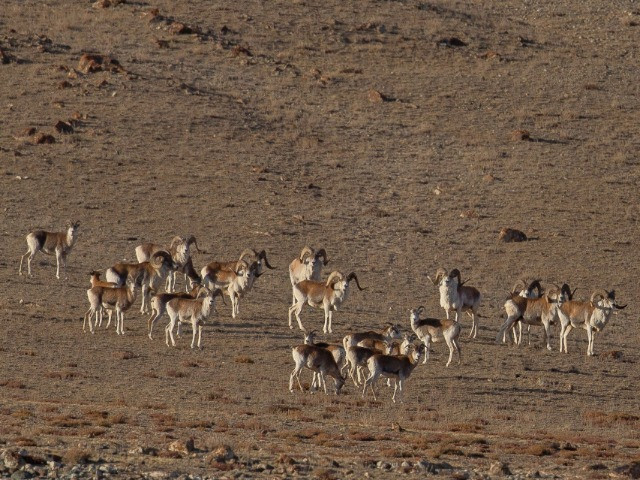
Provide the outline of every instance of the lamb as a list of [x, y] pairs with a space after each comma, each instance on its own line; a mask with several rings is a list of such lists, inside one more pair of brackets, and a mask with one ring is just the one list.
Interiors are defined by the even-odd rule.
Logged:
[[[298, 283], [304, 280], [320, 281], [322, 268], [328, 264], [327, 255], [325, 249], [321, 249], [316, 252], [306, 245], [302, 250], [299, 256], [294, 259], [289, 266], [289, 272], [292, 288]], [[295, 293], [293, 297], [292, 305], [296, 303]]]
[[461, 364], [461, 354], [458, 341], [461, 330], [460, 323], [447, 319], [443, 320], [434, 318], [430, 318], [420, 319], [420, 314], [424, 311], [425, 307], [421, 306], [410, 311], [410, 323], [412, 329], [419, 339], [425, 346], [425, 355], [423, 363], [427, 361], [429, 354], [431, 339], [436, 342], [439, 337], [443, 337], [449, 348], [449, 358], [446, 366], [448, 367], [452, 360], [454, 351], [456, 351], [458, 356], [458, 364]]
[[395, 356], [381, 354], [377, 354], [370, 357], [367, 363], [370, 374], [365, 382], [362, 396], [364, 397], [368, 386], [370, 387], [375, 400], [377, 400], [374, 387], [379, 376], [396, 379], [392, 400], [395, 404], [396, 400], [396, 395], [399, 390], [399, 397], [402, 393], [404, 384], [418, 364], [420, 356], [425, 351], [425, 347], [422, 343], [416, 348], [412, 349], [407, 355]]
[[295, 312], [296, 319], [301, 330], [305, 330], [301, 322], [300, 313], [304, 304], [307, 303], [313, 307], [323, 307], [325, 319], [323, 330], [324, 333], [331, 333], [332, 312], [338, 309], [347, 298], [349, 290], [349, 282], [355, 279], [357, 285], [359, 290], [363, 290], [359, 283], [356, 273], [352, 272], [345, 277], [342, 273], [334, 270], [330, 275], [325, 283], [309, 280], [304, 280], [298, 283], [294, 287], [294, 295], [296, 299], [296, 303], [289, 307], [288, 314], [289, 327], [293, 328], [291, 315]]
[[428, 277], [434, 285], [439, 286], [440, 296], [440, 305], [445, 310], [447, 319], [449, 319], [449, 311], [456, 311], [455, 321], [458, 321], [462, 311], [465, 311], [471, 315], [472, 319], [472, 327], [468, 337], [476, 338], [478, 325], [476, 319], [477, 311], [482, 299], [482, 296], [478, 289], [468, 286], [464, 286], [461, 280], [461, 275], [459, 269], [454, 269], [448, 274], [443, 268], [439, 268], [436, 273], [435, 280]]
[[127, 287], [118, 287], [114, 288], [101, 286], [94, 286], [87, 290], [87, 295], [90, 305], [90, 309], [84, 314], [83, 329], [83, 333], [85, 330], [85, 325], [88, 319], [90, 332], [94, 333], [91, 317], [96, 315], [96, 324], [98, 324], [98, 315], [102, 324], [102, 308], [109, 310], [109, 318], [106, 329], [109, 327], [111, 319], [111, 311], [115, 309], [116, 315], [116, 333], [124, 336], [124, 312], [128, 310], [136, 299], [135, 289], [136, 285], [134, 282], [128, 282]]
[[335, 393], [338, 395], [346, 380], [342, 376], [333, 356], [328, 350], [314, 345], [299, 345], [292, 348], [292, 355], [295, 365], [294, 369], [290, 376], [289, 389], [293, 394], [293, 386], [294, 378], [297, 380], [300, 390], [304, 391], [300, 379], [300, 371], [305, 367], [318, 374], [320, 378], [320, 383], [323, 387], [326, 395], [327, 393], [325, 374], [331, 376], [335, 382]]
[[596, 332], [601, 332], [605, 327], [614, 311], [624, 309], [628, 305], [618, 305], [615, 298], [615, 291], [598, 290], [592, 293], [591, 297], [589, 302], [570, 300], [561, 305], [559, 309], [559, 315], [561, 323], [560, 342], [560, 351], [567, 353], [567, 338], [572, 328], [581, 328], [586, 330], [588, 339], [587, 356], [594, 356], [594, 340]]
[[57, 266], [56, 269], [56, 278], [60, 280], [60, 265], [66, 270], [66, 260], [77, 240], [78, 234], [79, 222], [76, 221], [67, 223], [67, 230], [64, 232], [52, 232], [41, 230], [35, 230], [29, 233], [26, 237], [28, 248], [27, 252], [21, 257], [19, 269], [19, 275], [22, 275], [22, 266], [24, 258], [29, 255], [27, 266], [27, 276], [32, 277], [31, 267], [31, 263], [37, 252], [41, 250], [44, 254], [51, 255], [55, 254]]
[[162, 293], [153, 296], [151, 300], [151, 315], [148, 321], [148, 337], [152, 340], [152, 332], [155, 324], [162, 316], [166, 311], [166, 306], [169, 301], [175, 298], [180, 298], [195, 299], [202, 288], [200, 285], [195, 285], [190, 292], [186, 293], [187, 292]]
[[[331, 344], [324, 342], [316, 342], [315, 339], [316, 334], [314, 330], [310, 332], [305, 334], [304, 339], [304, 344], [309, 345], [314, 345], [327, 350], [331, 353], [336, 363], [339, 367], [344, 363], [346, 354], [344, 349], [341, 345]], [[314, 372], [312, 384], [315, 388], [317, 378], [319, 382], [319, 376]], [[344, 367], [341, 367], [341, 374], [342, 372]]]
[[173, 336], [173, 329], [178, 322], [178, 334], [180, 333], [180, 323], [191, 323], [192, 327], [192, 337], [191, 348], [193, 349], [195, 345], [196, 332], [198, 335], [197, 347], [201, 349], [201, 336], [203, 323], [207, 320], [215, 308], [215, 296], [222, 296], [222, 290], [216, 289], [203, 298], [190, 299], [186, 298], [174, 298], [167, 303], [166, 308], [170, 321], [165, 330], [166, 343], [168, 347], [170, 337], [172, 346], [175, 346], [175, 340]]

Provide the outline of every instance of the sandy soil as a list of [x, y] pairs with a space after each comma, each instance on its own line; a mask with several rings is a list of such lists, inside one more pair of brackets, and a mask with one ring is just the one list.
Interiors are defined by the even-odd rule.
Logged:
[[[0, 188], [1, 194], [0, 291], [0, 446], [6, 450], [25, 449], [43, 473], [70, 475], [73, 465], [83, 477], [106, 465], [102, 477], [169, 476], [305, 476], [328, 478], [425, 474], [425, 470], [456, 478], [484, 478], [505, 473], [576, 478], [639, 477], [638, 249], [640, 161], [638, 50], [640, 12], [634, 2], [463, 2], [260, 2], [132, 1], [106, 8], [94, 8], [91, 2], [5, 0], [0, 19]], [[446, 346], [435, 344], [430, 361], [413, 372], [402, 404], [392, 404], [390, 390], [381, 387], [378, 401], [362, 397], [349, 381], [340, 397], [288, 391], [292, 346], [302, 342], [301, 331], [288, 329], [286, 314], [291, 295], [287, 266], [305, 244], [327, 248], [330, 270], [355, 271], [366, 291], [355, 291], [334, 318], [333, 342], [350, 332], [398, 322], [408, 331], [408, 309], [423, 304], [430, 316], [442, 315], [437, 291], [427, 279], [438, 267], [455, 268], [484, 294], [478, 339], [467, 339], [469, 320], [463, 319], [462, 365], [445, 368]], [[137, 302], [125, 318], [125, 337], [103, 329], [92, 335], [82, 332], [89, 271], [134, 258], [134, 247], [144, 241], [167, 242], [176, 234], [195, 235], [206, 253], [193, 256], [197, 268], [214, 259], [233, 260], [246, 246], [266, 250], [273, 269], [259, 279], [234, 320], [225, 305], [204, 332], [202, 351], [191, 351], [188, 331], [173, 349], [164, 345], [162, 326], [150, 341]], [[585, 331], [571, 333], [568, 354], [559, 354], [556, 325], [550, 352], [543, 348], [540, 328], [533, 328], [531, 346], [495, 345], [507, 293], [519, 277], [541, 278], [545, 284], [568, 282], [584, 300], [596, 289], [613, 289], [625, 308], [595, 340], [596, 357], [587, 357]], [[25, 235], [33, 228], [62, 229], [67, 218], [81, 221], [80, 238], [69, 259], [68, 281], [56, 281], [54, 258], [37, 256], [33, 278], [17, 277], [19, 258], [26, 251]], [[497, 241], [501, 227], [523, 229], [531, 241], [505, 244]], [[99, 54], [118, 61], [81, 72], [84, 53]], [[305, 307], [302, 318], [307, 328], [322, 328], [322, 312]], [[171, 442], [193, 438], [195, 451], [169, 452]], [[230, 445], [238, 460], [226, 461], [213, 454], [220, 445]], [[36, 144], [37, 134], [52, 134], [55, 144]], [[61, 134], [53, 126], [66, 121], [74, 132]]]

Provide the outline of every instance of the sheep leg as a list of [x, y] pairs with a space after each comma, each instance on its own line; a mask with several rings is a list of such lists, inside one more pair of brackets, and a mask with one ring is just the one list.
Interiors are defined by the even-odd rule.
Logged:
[[62, 253], [60, 249], [56, 249], [55, 251], [56, 259], [56, 278], [60, 280], [60, 266], [62, 258]]
[[28, 276], [31, 276], [31, 260], [35, 254], [35, 250], [32, 254], [30, 247], [25, 254], [21, 257], [19, 269], [19, 275], [22, 275], [22, 267], [24, 258], [28, 255], [29, 255], [28, 264], [27, 263], [28, 272]]
[[507, 318], [507, 319], [500, 328], [498, 333], [496, 337], [496, 343], [500, 343], [500, 338], [505, 336], [505, 332], [509, 330], [509, 329], [513, 327], [517, 319], [515, 317], [511, 316]]
[[323, 333], [332, 333], [331, 325], [332, 315], [331, 307], [327, 304], [325, 304], [324, 309], [325, 317], [325, 321], [323, 329]]
[[547, 350], [551, 351], [552, 349], [551, 345], [550, 344], [551, 333], [550, 329], [550, 325], [549, 321], [544, 321], [543, 324], [545, 335]]
[[561, 349], [564, 345], [564, 353], [568, 353], [567, 346], [567, 341], [568, 335], [571, 330], [573, 327], [571, 323], [567, 324], [564, 330], [563, 336], [561, 340]]
[[454, 351], [454, 346], [453, 339], [449, 336], [448, 335], [444, 337], [450, 352], [449, 354], [449, 358], [447, 363], [446, 366], [447, 367], [449, 366], [452, 360]]
[[173, 336], [173, 328], [175, 327], [176, 317], [171, 317], [171, 314], [170, 316], [170, 320], [169, 324], [165, 327], [165, 335], [166, 345], [169, 346], [169, 337], [171, 340], [171, 346], [175, 347], [175, 340]]
[[426, 364], [427, 360], [428, 360], [430, 351], [431, 335], [427, 335], [422, 339], [421, 340], [425, 346], [425, 357], [422, 364]]
[[362, 397], [364, 397], [366, 392], [367, 386], [370, 386], [370, 388], [373, 394], [374, 398], [374, 400], [378, 400], [377, 399], [375, 391], [374, 386], [378, 376], [376, 372], [372, 372], [369, 377], [365, 380], [364, 385], [364, 387]]
[[400, 393], [398, 396], [399, 398], [402, 391], [402, 381], [403, 380], [399, 379], [395, 382], [394, 390], [392, 398], [393, 403], [396, 403], [396, 394], [399, 389]]
[[291, 319], [291, 314], [295, 312], [296, 319], [298, 323], [300, 330], [305, 331], [306, 331], [303, 326], [299, 315], [302, 309], [304, 302], [302, 301], [298, 301], [293, 305], [289, 307], [288, 316], [289, 324], [289, 328], [293, 330], [293, 327]]
[[593, 350], [593, 342], [595, 334], [595, 333], [591, 327], [592, 326], [588, 326], [587, 329], [588, 343], [587, 354], [588, 356], [592, 356], [594, 355]]

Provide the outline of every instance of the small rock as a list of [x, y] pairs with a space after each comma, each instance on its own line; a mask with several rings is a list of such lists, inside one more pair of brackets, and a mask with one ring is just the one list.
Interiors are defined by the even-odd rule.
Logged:
[[385, 470], [390, 470], [392, 467], [393, 466], [389, 463], [384, 461], [378, 461], [376, 465], [378, 469]]
[[187, 455], [191, 453], [195, 450], [194, 445], [194, 440], [191, 438], [185, 441], [181, 440], [177, 440], [171, 443], [168, 448], [169, 451], [180, 453]]
[[519, 129], [521, 130], [516, 130], [511, 132], [511, 136], [512, 140], [517, 141], [526, 141], [531, 140], [530, 133], [528, 130]]
[[43, 133], [42, 132], [37, 134], [33, 137], [33, 143], [38, 144], [54, 144], [56, 141], [54, 137], [52, 135]]
[[16, 138], [28, 137], [34, 135], [37, 131], [38, 130], [34, 127], [27, 127], [22, 130], [16, 133], [14, 136]]
[[508, 465], [506, 463], [500, 462], [498, 461], [491, 464], [489, 471], [489, 474], [494, 475], [504, 475], [504, 476], [512, 474], [510, 470]]
[[506, 242], [520, 242], [527, 241], [527, 237], [525, 233], [519, 230], [510, 228], [502, 228], [499, 234], [499, 240]]
[[143, 474], [145, 477], [154, 480], [163, 480], [167, 479], [171, 477], [171, 474], [161, 471], [153, 471], [151, 472], [147, 472]]
[[438, 46], [455, 47], [462, 47], [467, 46], [467, 43], [463, 41], [456, 37], [450, 37], [448, 38], [444, 38], [440, 40], [437, 44]]
[[14, 472], [11, 476], [11, 480], [23, 480], [33, 478], [33, 474], [25, 470], [19, 470]]
[[383, 94], [379, 91], [374, 89], [370, 89], [368, 92], [368, 97], [370, 102], [373, 103], [379, 103], [383, 102], [388, 101], [391, 99], [389, 97]]
[[15, 471], [22, 466], [24, 463], [21, 453], [14, 450], [5, 449], [0, 452], [0, 460], [6, 469], [13, 473]]
[[57, 131], [61, 133], [68, 134], [73, 133], [74, 130], [72, 125], [68, 122], [60, 120], [56, 123], [54, 127]]
[[234, 453], [230, 446], [226, 445], [222, 445], [210, 453], [209, 458], [209, 462], [216, 462], [220, 463], [232, 461], [237, 459], [237, 457]]
[[169, 27], [168, 31], [172, 34], [176, 35], [183, 34], [189, 34], [194, 33], [194, 30], [188, 26], [180, 22], [173, 22]]

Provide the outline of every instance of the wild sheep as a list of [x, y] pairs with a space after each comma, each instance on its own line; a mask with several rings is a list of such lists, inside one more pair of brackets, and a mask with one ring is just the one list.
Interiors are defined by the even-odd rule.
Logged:
[[111, 311], [115, 309], [116, 317], [116, 333], [124, 336], [124, 312], [128, 310], [135, 300], [136, 295], [135, 292], [136, 284], [133, 282], [129, 282], [126, 287], [118, 287], [114, 288], [101, 286], [94, 286], [87, 290], [87, 296], [90, 304], [90, 308], [85, 314], [83, 324], [83, 331], [85, 331], [85, 325], [88, 320], [91, 333], [94, 333], [91, 318], [94, 314], [96, 317], [96, 324], [98, 324], [98, 315], [102, 324], [102, 308], [109, 310], [109, 319], [107, 323], [107, 328], [109, 327], [111, 319]]
[[[342, 372], [346, 354], [344, 349], [341, 345], [335, 344], [331, 344], [324, 342], [315, 342], [316, 331], [314, 330], [304, 335], [304, 344], [309, 345], [314, 345], [327, 350], [332, 354], [336, 363]], [[315, 386], [317, 378], [319, 381], [319, 376], [314, 371], [312, 386]]]
[[428, 277], [434, 285], [439, 286], [440, 296], [440, 305], [445, 310], [447, 319], [449, 319], [449, 311], [456, 311], [455, 321], [459, 321], [459, 317], [462, 311], [465, 311], [471, 315], [472, 319], [472, 325], [469, 337], [476, 338], [478, 325], [476, 320], [478, 308], [482, 300], [482, 296], [478, 289], [468, 286], [464, 286], [458, 269], [454, 269], [448, 274], [444, 268], [439, 268], [436, 273], [435, 280]]
[[309, 280], [304, 280], [298, 283], [294, 287], [294, 295], [296, 299], [296, 303], [289, 307], [288, 314], [289, 327], [293, 328], [291, 315], [295, 312], [296, 319], [301, 330], [305, 330], [301, 322], [300, 313], [305, 303], [308, 303], [311, 307], [324, 308], [325, 318], [323, 333], [331, 333], [332, 312], [338, 309], [347, 298], [349, 290], [349, 281], [355, 280], [359, 290], [364, 290], [359, 284], [356, 274], [352, 272], [345, 277], [342, 273], [335, 271], [330, 274], [326, 283]]
[[553, 289], [545, 293], [542, 297], [536, 298], [528, 298], [518, 295], [514, 295], [505, 302], [504, 307], [507, 314], [507, 319], [501, 327], [496, 338], [496, 343], [500, 342], [501, 338], [508, 329], [512, 328], [516, 321], [520, 321], [527, 324], [540, 325], [544, 327], [547, 349], [551, 351], [550, 338], [550, 326], [557, 316], [559, 307], [563, 304], [565, 297], [564, 292]]
[[396, 324], [387, 323], [383, 329], [379, 331], [373, 331], [357, 332], [346, 335], [343, 339], [343, 345], [346, 351], [351, 346], [355, 346], [366, 339], [371, 339], [389, 342], [390, 344], [392, 340], [401, 338], [400, 326]]
[[292, 348], [292, 355], [295, 365], [294, 369], [290, 375], [289, 390], [293, 393], [293, 386], [294, 378], [297, 380], [300, 390], [304, 391], [300, 379], [300, 371], [305, 367], [318, 374], [320, 378], [320, 383], [323, 387], [326, 395], [327, 393], [325, 374], [331, 376], [335, 381], [335, 394], [338, 395], [346, 380], [342, 376], [333, 356], [328, 350], [314, 345], [299, 345]]
[[42, 251], [44, 254], [51, 255], [55, 254], [57, 266], [56, 271], [56, 278], [60, 280], [60, 265], [66, 270], [66, 260], [77, 240], [78, 234], [79, 222], [76, 221], [67, 223], [67, 230], [64, 232], [52, 232], [41, 230], [35, 230], [29, 233], [26, 237], [28, 248], [27, 252], [21, 257], [19, 269], [19, 275], [22, 275], [22, 266], [24, 258], [29, 255], [27, 266], [27, 275], [32, 277], [31, 266], [31, 262], [38, 251]]
[[106, 270], [106, 275], [107, 281], [117, 283], [120, 287], [128, 280], [133, 282], [142, 288], [142, 294], [141, 313], [148, 313], [149, 309], [149, 298], [152, 291], [157, 291], [169, 272], [175, 268], [175, 264], [170, 254], [161, 250], [154, 253], [149, 261], [138, 263], [118, 263]]
[[425, 355], [423, 363], [426, 363], [429, 355], [431, 340], [438, 341], [439, 337], [443, 337], [450, 351], [448, 361], [446, 365], [448, 367], [452, 360], [454, 351], [456, 351], [458, 356], [458, 364], [461, 364], [461, 354], [458, 340], [461, 330], [460, 323], [447, 319], [443, 320], [434, 318], [430, 318], [420, 319], [420, 314], [424, 311], [425, 307], [421, 306], [410, 311], [410, 324], [412, 329], [419, 339], [425, 346]]
[[163, 293], [154, 295], [151, 299], [151, 315], [148, 320], [148, 337], [152, 340], [152, 334], [155, 323], [159, 320], [166, 311], [166, 306], [169, 301], [175, 298], [180, 298], [195, 299], [202, 288], [200, 285], [195, 285], [190, 292], [183, 292]]
[[618, 305], [615, 298], [615, 291], [598, 290], [594, 292], [588, 302], [582, 301], [568, 301], [561, 305], [559, 309], [559, 315], [561, 324], [560, 343], [560, 351], [567, 353], [567, 337], [572, 328], [581, 328], [586, 330], [588, 339], [587, 356], [594, 356], [594, 340], [596, 332], [601, 332], [607, 324], [614, 310], [620, 310], [626, 308], [627, 305]]
[[[299, 256], [292, 261], [289, 266], [289, 272], [292, 288], [298, 283], [304, 280], [320, 281], [322, 268], [328, 264], [327, 255], [325, 249], [321, 249], [316, 252], [306, 245], [302, 250]], [[292, 305], [296, 303], [295, 293], [293, 295]]]
[[174, 298], [167, 303], [166, 308], [170, 321], [165, 330], [166, 343], [168, 347], [170, 338], [172, 346], [175, 346], [175, 340], [173, 336], [173, 329], [178, 322], [178, 333], [179, 335], [181, 323], [190, 323], [192, 327], [192, 337], [191, 348], [193, 349], [195, 345], [196, 332], [198, 336], [197, 347], [201, 349], [201, 336], [203, 323], [207, 320], [215, 308], [215, 296], [222, 296], [222, 290], [216, 289], [203, 298], [190, 299], [186, 298]]
[[375, 392], [375, 383], [380, 376], [392, 378], [396, 381], [392, 401], [396, 403], [396, 394], [399, 390], [399, 397], [402, 393], [404, 384], [418, 364], [420, 356], [425, 350], [425, 346], [421, 343], [417, 348], [413, 348], [407, 355], [395, 356], [380, 354], [373, 355], [368, 360], [367, 365], [370, 372], [369, 377], [366, 379], [362, 395], [364, 397], [368, 386], [370, 387], [375, 400], [377, 400]]
[[175, 291], [175, 283], [178, 270], [185, 274], [185, 289], [189, 288], [187, 284], [187, 279], [193, 281], [198, 275], [194, 276], [193, 266], [191, 262], [191, 270], [187, 265], [191, 259], [190, 248], [193, 243], [195, 245], [196, 251], [201, 252], [198, 246], [195, 236], [191, 236], [186, 239], [180, 236], [175, 236], [172, 240], [168, 248], [154, 243], [144, 243], [136, 247], [135, 251], [138, 262], [142, 263], [150, 260], [154, 254], [160, 251], [165, 251], [170, 254], [175, 266], [174, 271], [167, 275], [165, 290], [169, 293]]

